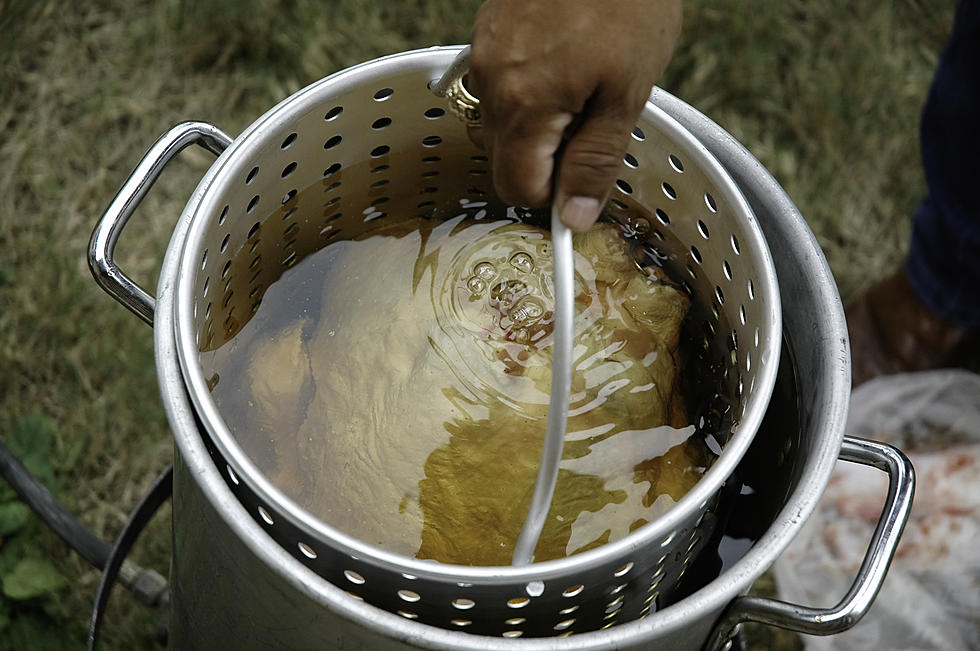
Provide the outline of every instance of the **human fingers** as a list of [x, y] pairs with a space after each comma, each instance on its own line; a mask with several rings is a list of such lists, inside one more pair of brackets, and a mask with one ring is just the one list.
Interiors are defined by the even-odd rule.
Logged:
[[479, 148], [485, 150], [485, 147], [482, 127], [477, 125], [468, 125], [466, 129], [467, 131], [467, 135], [470, 141]]
[[577, 127], [566, 142], [561, 155], [555, 200], [563, 223], [573, 230], [586, 230], [595, 222], [621, 169], [629, 138], [629, 134], [641, 111], [645, 97], [628, 101], [624, 98], [630, 95], [625, 92], [600, 92], [591, 103]]
[[491, 140], [485, 144], [490, 159], [494, 185], [501, 199], [511, 204], [535, 207], [544, 205], [551, 199], [554, 173], [555, 155], [562, 143], [563, 135], [573, 116], [569, 113], [557, 112], [539, 115], [528, 114], [523, 117], [511, 115], [508, 124], [502, 125], [498, 124], [490, 134]]

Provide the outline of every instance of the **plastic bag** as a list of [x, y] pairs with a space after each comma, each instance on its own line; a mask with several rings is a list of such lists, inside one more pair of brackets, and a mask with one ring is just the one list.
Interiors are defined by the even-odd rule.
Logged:
[[[846, 433], [895, 444], [909, 456], [916, 470], [916, 490], [911, 514], [895, 557], [882, 588], [868, 614], [851, 630], [827, 637], [803, 636], [807, 651], [922, 650], [967, 651], [980, 649], [980, 376], [957, 369], [881, 377], [853, 391]], [[774, 572], [780, 596], [790, 602], [819, 607], [832, 607], [846, 592], [855, 577], [880, 514], [888, 483], [883, 472], [855, 464], [839, 461], [818, 506], [791, 545], [775, 563]]]

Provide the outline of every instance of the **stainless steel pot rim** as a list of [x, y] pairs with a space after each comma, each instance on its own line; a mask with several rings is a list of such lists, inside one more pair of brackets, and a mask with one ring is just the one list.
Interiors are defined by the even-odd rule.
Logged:
[[[220, 207], [212, 189], [231, 178], [236, 161], [246, 157], [251, 148], [263, 145], [263, 127], [289, 122], [290, 117], [322, 109], [324, 91], [341, 92], [346, 86], [358, 86], [393, 65], [425, 65], [436, 80], [460, 47], [449, 47], [399, 53], [358, 65], [320, 80], [279, 103], [236, 138], [203, 179], [185, 213], [191, 215], [177, 277], [174, 328], [183, 380], [196, 410], [216, 447], [238, 476], [246, 478], [259, 499], [272, 504], [299, 529], [315, 539], [332, 541], [333, 546], [355, 557], [370, 556], [377, 565], [402, 572], [454, 581], [506, 579], [543, 580], [566, 575], [575, 568], [588, 566], [605, 557], [636, 552], [669, 535], [692, 509], [700, 509], [739, 463], [763, 417], [775, 381], [781, 342], [778, 334], [763, 339], [768, 348], [760, 352], [764, 362], [756, 389], [761, 399], [751, 402], [722, 455], [688, 494], [660, 518], [619, 541], [568, 558], [520, 567], [475, 567], [433, 563], [395, 554], [353, 538], [310, 515], [264, 477], [232, 438], [213, 401], [196, 358], [197, 350], [192, 316], [194, 296], [192, 280], [201, 258], [200, 241], [205, 221], [192, 216], [214, 214]], [[697, 139], [660, 108], [648, 102], [643, 115], [691, 150], [701, 151], [709, 163], [705, 169], [711, 180], [730, 193], [728, 198], [749, 216], [751, 240], [743, 243], [743, 249], [764, 256], [763, 265], [772, 269], [772, 258], [752, 210], [723, 167]], [[777, 297], [779, 292], [774, 275], [760, 276], [759, 295]], [[774, 309], [771, 322], [759, 325], [774, 333], [782, 332], [779, 311]], [[158, 327], [165, 327], [167, 320], [157, 320]]]

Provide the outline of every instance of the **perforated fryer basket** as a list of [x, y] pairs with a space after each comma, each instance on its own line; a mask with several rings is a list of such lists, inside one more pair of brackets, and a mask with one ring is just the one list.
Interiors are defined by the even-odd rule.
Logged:
[[568, 558], [520, 567], [474, 567], [440, 564], [397, 555], [351, 537], [306, 513], [265, 477], [235, 441], [210, 395], [209, 384], [221, 343], [234, 335], [257, 306], [265, 289], [288, 268], [327, 243], [353, 235], [364, 221], [395, 220], [466, 200], [495, 201], [486, 158], [468, 139], [463, 126], [427, 87], [444, 72], [456, 49], [436, 48], [386, 57], [337, 73], [289, 97], [254, 123], [222, 153], [189, 228], [178, 274], [175, 323], [178, 352], [188, 390], [207, 435], [205, 443], [232, 492], [278, 544], [326, 580], [377, 607], [429, 625], [492, 636], [547, 636], [601, 629], [653, 613], [707, 543], [715, 523], [722, 488], [751, 441], [767, 406], [777, 369], [781, 331], [778, 290], [769, 253], [751, 210], [733, 182], [704, 147], [667, 115], [649, 103], [635, 129], [609, 209], [612, 217], [668, 252], [700, 310], [694, 317], [703, 337], [701, 362], [717, 369], [731, 401], [725, 415], [700, 413], [701, 423], [731, 421], [722, 454], [689, 493], [660, 518], [620, 540]]

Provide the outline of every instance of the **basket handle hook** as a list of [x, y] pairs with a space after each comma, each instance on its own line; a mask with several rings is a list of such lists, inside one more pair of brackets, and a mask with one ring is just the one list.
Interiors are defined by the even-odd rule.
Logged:
[[469, 68], [470, 46], [466, 45], [457, 55], [441, 77], [430, 84], [430, 90], [437, 96], [446, 99], [453, 114], [469, 127], [476, 127], [481, 126], [480, 100], [470, 92], [465, 83]]
[[152, 145], [126, 180], [104, 213], [93, 232], [89, 245], [88, 258], [89, 266], [96, 281], [107, 293], [121, 303], [148, 324], [153, 325], [155, 298], [126, 275], [115, 263], [113, 258], [116, 242], [124, 227], [164, 168], [178, 153], [191, 144], [197, 144], [218, 156], [231, 143], [232, 139], [212, 124], [201, 122], [184, 122], [170, 129]]

